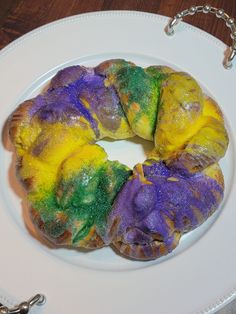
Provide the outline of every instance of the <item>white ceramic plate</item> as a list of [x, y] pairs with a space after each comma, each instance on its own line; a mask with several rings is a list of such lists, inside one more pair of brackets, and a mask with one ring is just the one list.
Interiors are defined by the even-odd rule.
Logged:
[[[235, 155], [234, 148], [236, 129], [235, 85], [236, 64], [232, 70], [225, 70], [222, 65], [225, 45], [210, 35], [186, 24], [181, 24], [175, 36], [170, 38], [162, 31], [169, 19], [158, 15], [136, 12], [112, 11], [108, 12], [86, 14], [64, 19], [40, 28], [24, 36], [7, 47], [0, 53], [0, 78], [1, 130], [7, 117], [20, 102], [38, 93], [58, 69], [73, 64], [80, 64], [92, 66], [106, 59], [120, 57], [133, 61], [140, 65], [165, 64], [191, 73], [201, 84], [204, 89], [218, 101], [225, 114], [230, 135], [230, 145], [226, 156], [221, 163], [225, 177], [226, 185], [225, 198], [220, 210], [204, 224], [193, 232], [183, 237], [180, 245], [173, 253], [159, 260], [150, 262], [136, 262], [127, 260], [118, 256], [109, 248], [86, 253], [62, 249], [51, 249], [32, 236], [25, 225], [23, 192], [15, 178], [12, 153], [2, 146], [0, 153], [1, 162], [0, 227], [0, 287], [19, 299], [25, 299], [37, 292], [43, 292], [47, 297], [47, 303], [40, 309], [39, 313], [56, 314], [73, 314], [78, 313], [89, 314], [172, 313], [213, 312], [232, 299], [235, 294], [236, 280], [235, 264], [236, 260], [235, 240], [236, 236], [236, 190], [234, 182], [235, 169], [234, 165]], [[149, 149], [148, 144], [139, 141], [102, 142], [111, 159], [118, 159], [131, 166], [145, 159], [144, 150]]]

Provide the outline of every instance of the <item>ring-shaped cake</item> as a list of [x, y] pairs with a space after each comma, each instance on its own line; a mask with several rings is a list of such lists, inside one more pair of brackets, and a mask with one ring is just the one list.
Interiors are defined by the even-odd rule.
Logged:
[[[144, 260], [154, 259], [167, 254], [177, 246], [182, 235], [200, 225], [218, 208], [224, 193], [224, 180], [218, 162], [225, 154], [228, 144], [228, 137], [221, 110], [213, 99], [204, 94], [196, 80], [187, 73], [177, 72], [166, 66], [152, 66], [143, 68], [121, 59], [107, 60], [94, 68], [88, 68], [81, 66], [72, 66], [59, 71], [52, 79], [46, 91], [20, 105], [9, 118], [8, 129], [11, 140], [16, 149], [17, 159], [17, 175], [27, 191], [31, 219], [41, 234], [56, 245], [94, 249], [112, 244], [122, 255], [135, 259]], [[106, 153], [96, 142], [105, 137], [116, 139], [126, 139], [136, 135], [154, 143], [154, 148], [144, 163], [136, 165], [133, 170], [117, 161], [109, 161]]]

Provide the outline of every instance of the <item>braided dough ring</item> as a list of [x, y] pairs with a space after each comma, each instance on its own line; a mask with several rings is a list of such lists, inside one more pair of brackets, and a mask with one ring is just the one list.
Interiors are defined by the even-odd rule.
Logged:
[[[196, 81], [188, 73], [178, 72], [163, 66], [151, 66], [145, 69], [124, 60], [116, 59], [106, 61], [94, 68], [86, 68], [82, 66], [72, 66], [59, 71], [51, 81], [48, 89], [33, 99], [27, 100], [18, 107], [9, 118], [8, 126], [10, 138], [16, 150], [17, 158], [17, 175], [27, 191], [32, 221], [41, 234], [55, 244], [72, 247], [97, 248], [112, 244], [124, 255], [136, 259], [145, 260], [157, 258], [171, 252], [177, 245], [182, 235], [200, 225], [218, 208], [224, 194], [224, 180], [218, 162], [225, 154], [229, 142], [222, 113], [215, 101], [204, 94]], [[154, 148], [145, 162], [134, 167], [133, 171], [117, 161], [109, 161], [105, 152], [96, 142], [105, 137], [116, 139], [125, 139], [136, 135], [154, 142]]]

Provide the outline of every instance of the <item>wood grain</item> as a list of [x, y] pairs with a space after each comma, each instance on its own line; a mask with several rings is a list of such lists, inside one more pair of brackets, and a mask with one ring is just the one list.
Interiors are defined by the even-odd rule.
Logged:
[[[205, 1], [215, 7], [223, 8], [228, 14], [236, 19], [236, 0], [149, 0], [0, 0], [0, 49], [4, 47], [15, 39], [28, 32], [40, 26], [64, 17], [92, 11], [115, 10], [133, 10], [149, 12], [173, 17], [176, 13], [193, 5], [200, 5], [205, 4]], [[216, 19], [213, 15], [205, 14], [198, 14], [194, 16], [186, 18], [185, 21], [202, 29], [207, 31], [220, 39], [229, 45], [231, 42], [228, 30], [223, 21]]]

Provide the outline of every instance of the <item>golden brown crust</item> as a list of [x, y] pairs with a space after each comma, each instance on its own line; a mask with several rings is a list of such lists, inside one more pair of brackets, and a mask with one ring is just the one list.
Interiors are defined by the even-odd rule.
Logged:
[[[41, 235], [53, 244], [57, 246], [71, 246], [72, 241], [72, 235], [71, 230], [65, 229], [63, 233], [57, 234], [53, 237], [49, 236], [49, 232], [47, 232], [50, 228], [51, 230], [55, 229], [56, 230], [58, 225], [66, 225], [68, 217], [62, 213], [60, 216], [58, 215], [49, 223], [45, 223], [42, 218], [39, 212], [35, 209], [31, 207], [30, 210], [30, 215], [34, 225]], [[82, 247], [88, 249], [95, 249], [103, 247], [105, 245], [101, 237], [96, 232], [95, 228], [92, 229], [88, 237], [84, 239], [80, 242], [78, 247]]]
[[16, 137], [20, 127], [23, 123], [25, 124], [30, 122], [28, 112], [31, 108], [33, 104], [33, 100], [31, 99], [32, 100], [28, 100], [19, 105], [19, 107], [13, 112], [8, 121], [8, 130], [10, 138], [12, 143], [15, 144]]
[[144, 260], [142, 261], [153, 259], [155, 259], [168, 254], [171, 251], [176, 248], [179, 242], [181, 236], [181, 232], [175, 231], [173, 233], [173, 240], [171, 245], [168, 249], [164, 241], [153, 240], [149, 245], [134, 243], [130, 244], [131, 243], [125, 243], [121, 240], [115, 241], [112, 243], [114, 248], [119, 252], [128, 257], [133, 259]]

